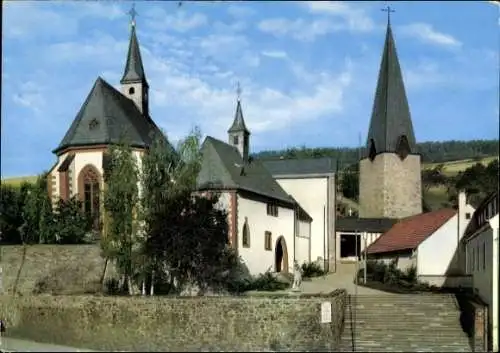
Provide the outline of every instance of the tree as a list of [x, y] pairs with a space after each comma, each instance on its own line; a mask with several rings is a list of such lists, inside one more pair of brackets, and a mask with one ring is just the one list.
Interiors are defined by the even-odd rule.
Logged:
[[23, 224], [22, 211], [22, 207], [21, 192], [20, 188], [3, 184], [1, 185], [0, 206], [0, 243], [9, 244], [21, 244], [21, 238], [19, 232], [19, 227]]
[[358, 201], [359, 197], [359, 163], [355, 163], [347, 168], [342, 172], [341, 187], [342, 193], [344, 197], [357, 201]]
[[446, 185], [447, 181], [447, 177], [444, 175], [443, 171], [444, 165], [440, 164], [435, 167], [431, 169], [424, 169], [422, 172], [422, 182], [424, 190], [428, 191], [430, 187], [444, 185]]
[[130, 146], [125, 143], [120, 143], [119, 145], [111, 146], [109, 153], [111, 163], [109, 170], [105, 174], [105, 179], [106, 185], [104, 193], [104, 205], [107, 215], [107, 229], [105, 237], [102, 242], [102, 248], [105, 258], [115, 260], [118, 272], [122, 275], [121, 284], [121, 290], [128, 288], [129, 294], [133, 294], [132, 280], [133, 270], [133, 247], [136, 240], [137, 232], [137, 217], [138, 190], [137, 186], [138, 182], [138, 174], [136, 160], [134, 155]]
[[82, 210], [82, 202], [75, 196], [67, 200], [60, 199], [57, 203], [52, 222], [48, 219], [49, 216], [47, 208], [47, 219], [43, 222], [49, 229], [53, 228], [53, 233], [47, 234], [46, 243], [71, 244], [80, 244], [85, 242], [85, 238], [87, 234], [91, 229], [91, 222]]
[[180, 142], [175, 151], [160, 136], [143, 159], [142, 183], [144, 191], [142, 200], [145, 232], [144, 250], [148, 258], [154, 259], [154, 273], [158, 273], [157, 282], [161, 278], [166, 281], [170, 289], [178, 291], [188, 284], [196, 284], [202, 291], [209, 287], [218, 287], [227, 277], [230, 269], [237, 263], [237, 258], [228, 248], [228, 230], [226, 213], [217, 207], [218, 197], [201, 197], [195, 193], [197, 176], [201, 167], [201, 154], [200, 147], [201, 133], [196, 127], [189, 136]]

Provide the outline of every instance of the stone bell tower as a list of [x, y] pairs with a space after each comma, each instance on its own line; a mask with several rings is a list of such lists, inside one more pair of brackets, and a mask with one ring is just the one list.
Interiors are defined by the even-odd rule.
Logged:
[[[392, 31], [389, 16], [384, 46], [367, 139], [366, 151], [360, 162], [359, 188], [360, 218], [401, 218], [422, 213], [421, 158], [416, 149], [416, 141], [402, 75]], [[391, 10], [387, 8], [389, 15]]]

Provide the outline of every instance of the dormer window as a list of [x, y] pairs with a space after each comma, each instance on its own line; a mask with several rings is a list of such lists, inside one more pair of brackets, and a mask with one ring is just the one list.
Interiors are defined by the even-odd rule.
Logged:
[[373, 161], [375, 157], [377, 152], [376, 151], [374, 139], [370, 139], [369, 148], [369, 153], [368, 155], [370, 160]]
[[130, 95], [132, 95], [136, 92], [135, 91], [134, 87], [130, 87], [128, 91]]
[[90, 131], [96, 130], [99, 126], [99, 121], [95, 118], [91, 120], [89, 124], [89, 130], [92, 130]]
[[403, 135], [399, 137], [398, 142], [396, 148], [396, 152], [400, 159], [403, 160], [408, 156], [411, 151], [407, 137]]
[[233, 143], [234, 145], [238, 145], [239, 141], [239, 140], [238, 136], [233, 136]]

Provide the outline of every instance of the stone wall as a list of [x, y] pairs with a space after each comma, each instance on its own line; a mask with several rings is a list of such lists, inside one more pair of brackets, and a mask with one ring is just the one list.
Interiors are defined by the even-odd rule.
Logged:
[[361, 218], [402, 218], [422, 213], [421, 163], [419, 155], [408, 155], [403, 161], [395, 153], [380, 153], [372, 162], [368, 159], [360, 160], [359, 193], [360, 207], [359, 214]]
[[[69, 346], [83, 347], [97, 350], [156, 351], [336, 351], [343, 323], [346, 291], [340, 290], [328, 295], [308, 296], [280, 295], [261, 297], [205, 297], [183, 298], [153, 297], [32, 296], [14, 297], [0, 296], [0, 316], [7, 319], [7, 336]], [[332, 323], [321, 323], [321, 302], [332, 302]]]
[[54, 284], [64, 291], [81, 294], [96, 291], [105, 267], [105, 261], [100, 255], [100, 249], [98, 245], [30, 245], [25, 248], [27, 253], [23, 254], [23, 246], [10, 246], [0, 245], [0, 264], [2, 268], [2, 293], [13, 293], [15, 286], [18, 293], [25, 294], [31, 294], [36, 290], [37, 285], [49, 278], [56, 279], [60, 283]]

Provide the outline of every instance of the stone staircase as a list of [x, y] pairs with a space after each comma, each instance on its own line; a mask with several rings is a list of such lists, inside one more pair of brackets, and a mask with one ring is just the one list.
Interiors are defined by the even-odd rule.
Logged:
[[460, 319], [460, 311], [453, 295], [443, 294], [389, 294], [385, 295], [348, 295], [345, 316], [344, 329], [342, 334], [339, 351], [390, 352], [471, 352], [468, 336], [462, 330]]

